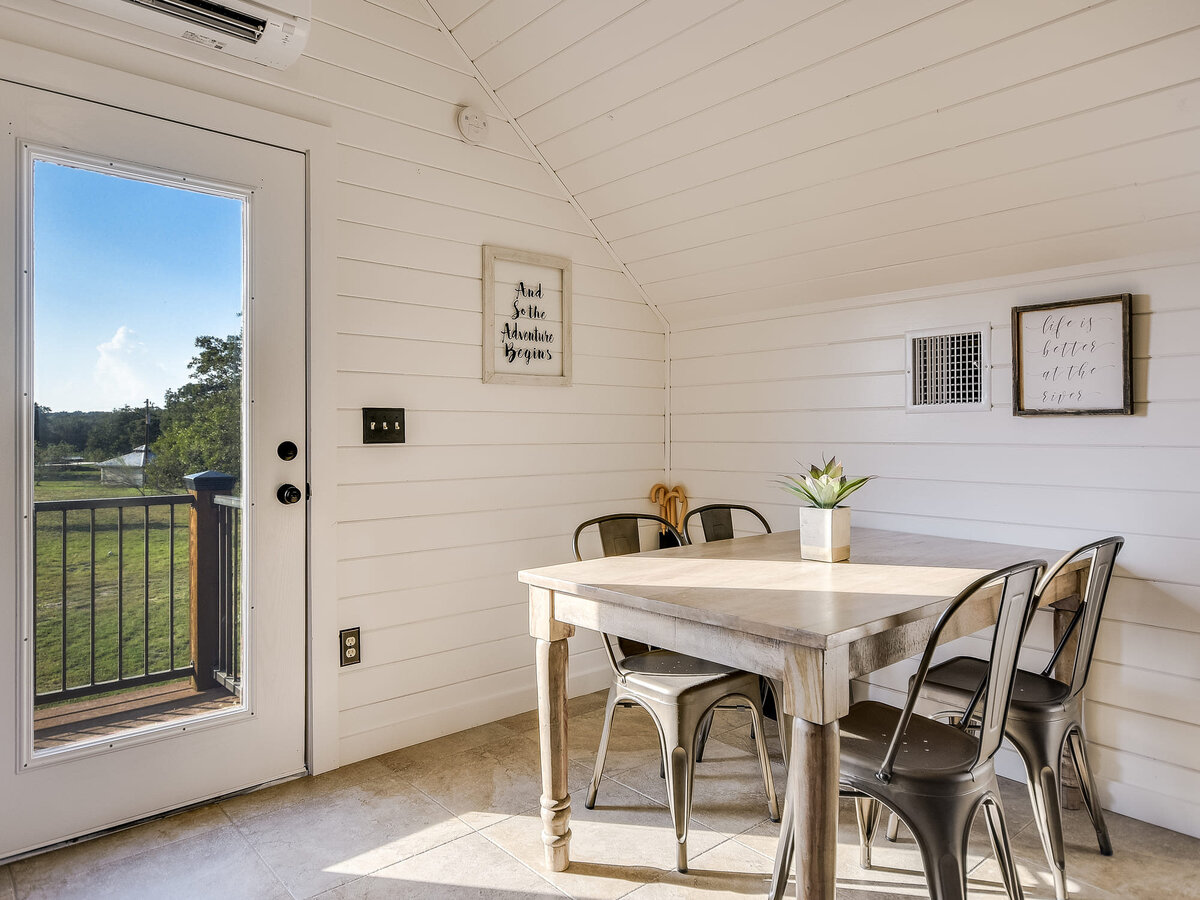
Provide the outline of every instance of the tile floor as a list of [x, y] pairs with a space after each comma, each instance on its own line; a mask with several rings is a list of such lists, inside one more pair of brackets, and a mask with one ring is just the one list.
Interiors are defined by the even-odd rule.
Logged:
[[[619, 898], [744, 898], [765, 895], [779, 827], [769, 821], [744, 713], [721, 713], [697, 776], [689, 848], [692, 869], [685, 876], [674, 871], [673, 837], [658, 769], [658, 738], [641, 710], [620, 710], [596, 810], [582, 806], [601, 727], [603, 694], [592, 694], [571, 702], [572, 867], [565, 873], [549, 873], [542, 868], [536, 714], [527, 713], [362, 762], [320, 776], [297, 780], [0, 868], [0, 900], [95, 898], [387, 898]], [[1108, 818], [1116, 856], [1100, 857], [1085, 813], [1066, 813], [1069, 877], [1076, 900], [1200, 898], [1200, 841], [1114, 814]], [[838, 900], [879, 900], [927, 896], [916, 848], [903, 830], [898, 844], [877, 840], [873, 869], [859, 869], [852, 809], [843, 807], [838, 854]], [[1053, 891], [1023, 785], [1005, 781], [1006, 808], [1027, 898], [1053, 898]], [[971, 848], [971, 897], [1003, 898], [1003, 888], [981, 823]], [[781, 792], [785, 774], [777, 760], [774, 774]]]

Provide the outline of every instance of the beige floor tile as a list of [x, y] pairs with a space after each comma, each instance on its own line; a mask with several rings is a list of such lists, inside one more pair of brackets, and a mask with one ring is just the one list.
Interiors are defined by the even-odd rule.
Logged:
[[[14, 881], [21, 885], [36, 885], [53, 882], [74, 883], [88, 876], [94, 869], [230, 825], [230, 820], [218, 806], [210, 805], [159, 819], [131, 828], [25, 859], [10, 865]], [[4, 880], [0, 875], [0, 898], [4, 898]]]
[[[1014, 854], [1025, 900], [1054, 900], [1055, 893], [1047, 862], [1042, 857], [1032, 858]], [[1077, 880], [1068, 869], [1068, 889], [1071, 900], [1131, 900], [1138, 897], [1170, 898], [1174, 900], [1188, 895], [1170, 891], [1148, 894], [1128, 893], [1122, 890], [1112, 891], [1108, 886], [1102, 887]], [[991, 885], [1003, 895], [1001, 878], [998, 866], [994, 859], [990, 858], [981, 863], [970, 875], [970, 885]]]
[[[739, 834], [768, 819], [767, 797], [756, 756], [728, 744], [714, 736], [709, 739], [704, 758], [696, 767], [693, 788], [692, 819], [728, 836]], [[658, 802], [667, 803], [665, 780], [659, 777], [659, 765], [656, 759], [639, 767], [613, 775], [614, 779]], [[774, 776], [780, 780], [775, 789], [777, 796], [782, 801], [783, 773], [780, 767], [774, 769]]]
[[[634, 891], [628, 895], [629, 900], [741, 900], [765, 896], [770, 886], [771, 861], [732, 840], [725, 840], [714, 848], [694, 857], [687, 873], [667, 872], [658, 880]], [[785, 897], [795, 897], [795, 882], [789, 885]]]
[[[858, 891], [884, 891], [899, 895], [927, 893], [919, 853], [903, 829], [901, 840], [894, 844], [886, 842], [881, 834], [877, 836], [873, 849], [873, 868], [865, 871], [858, 866], [859, 848], [853, 801], [842, 799], [839, 809], [839, 828], [837, 858], [838, 885]], [[780, 825], [766, 821], [735, 837], [735, 842], [755, 851], [770, 864], [775, 858]]]
[[[504, 741], [444, 756], [427, 756], [409, 762], [400, 774], [423, 792], [477, 830], [528, 809], [541, 797], [540, 751], [537, 743], [506, 730]], [[586, 787], [591, 775], [590, 769], [571, 762], [568, 774], [568, 789], [576, 794]]]
[[391, 771], [377, 759], [368, 759], [318, 776], [293, 779], [280, 784], [254, 791], [222, 801], [220, 805], [225, 814], [235, 823], [268, 813], [282, 810], [290, 806], [311, 802], [313, 798], [336, 794], [341, 790], [385, 774]]
[[[607, 689], [573, 697], [568, 700], [568, 716], [573, 717], [604, 708], [607, 696]], [[525, 734], [532, 730], [536, 731], [538, 727], [538, 712], [536, 708], [525, 712], [499, 720], [495, 723], [521, 734]]]
[[[571, 864], [567, 872], [553, 873], [545, 869], [540, 813], [536, 807], [483, 830], [482, 834], [512, 855], [521, 860], [572, 897], [590, 900], [613, 900], [674, 870], [676, 854], [673, 826], [666, 808], [649, 802], [646, 797], [606, 778], [594, 810], [586, 810], [580, 794], [573, 795], [570, 825], [572, 831]], [[693, 822], [688, 835], [689, 856], [694, 858], [720, 843], [723, 836]]]
[[216, 897], [226, 900], [282, 900], [290, 897], [289, 892], [231, 824], [121, 859], [100, 863], [86, 871], [42, 871], [43, 879], [34, 883], [19, 870], [14, 871], [17, 900], [102, 900], [107, 897], [122, 900], [205, 900]]
[[[539, 754], [529, 713], [317, 776], [294, 781], [0, 868], [0, 900], [99, 898], [260, 898], [307, 897], [326, 890], [331, 897], [464, 898], [572, 897], [607, 900], [623, 897], [754, 897], [765, 891], [779, 826], [766, 820], [766, 805], [744, 713], [720, 714], [706, 758], [697, 770], [689, 843], [691, 871], [675, 873], [674, 838], [658, 768], [657, 736], [645, 712], [621, 711], [597, 810], [582, 808], [600, 729], [604, 691], [572, 701], [569, 788], [573, 796], [571, 870], [561, 874], [544, 870], [538, 798], [541, 792]], [[1100, 857], [1086, 812], [1064, 813], [1069, 879], [1073, 900], [1200, 900], [1197, 872], [1200, 841], [1108, 812], [1115, 857]], [[918, 852], [905, 828], [894, 845], [877, 836], [872, 870], [860, 870], [852, 801], [843, 801], [840, 811], [837, 900], [874, 900], [928, 896]], [[1023, 885], [1030, 900], [1052, 900], [1053, 889], [1023, 782], [999, 780]], [[976, 820], [969, 857], [971, 897], [1004, 896], [982, 820]], [[772, 723], [766, 728], [781, 800], [784, 780]]]
[[373, 872], [468, 833], [470, 827], [383, 765], [377, 773], [356, 784], [327, 781], [325, 790], [313, 793], [279, 808], [238, 821], [237, 826], [249, 842], [296, 897], [307, 897]]
[[[1106, 857], [1100, 854], [1090, 819], [1084, 810], [1069, 810], [1063, 812], [1063, 820], [1068, 886], [1079, 885], [1079, 894], [1072, 888], [1072, 897], [1108, 896], [1152, 900], [1169, 897], [1173, 900], [1197, 900], [1200, 896], [1200, 840], [1107, 811], [1105, 816], [1114, 850], [1114, 856]], [[1051, 884], [1049, 868], [1036, 827], [1032, 822], [1012, 837], [1014, 852], [1036, 883]], [[1039, 893], [1030, 891], [1032, 897], [1048, 895], [1045, 889]]]
[[[613, 774], [653, 762], [656, 766], [661, 756], [661, 743], [657, 729], [648, 712], [639, 707], [616, 709], [605, 764], [605, 774]], [[568, 724], [568, 757], [590, 769], [594, 768], [604, 721], [604, 707], [586, 713], [571, 715]], [[526, 738], [537, 741], [539, 733], [536, 723], [533, 728], [523, 733]]]
[[512, 739], [511, 730], [497, 723], [490, 723], [391, 752], [374, 758], [396, 771], [401, 772], [413, 766], [419, 766], [430, 760], [436, 760], [489, 745], [503, 743]]
[[523, 864], [477, 833], [473, 833], [322, 894], [322, 900], [389, 900], [394, 897], [409, 900], [521, 900], [528, 898], [562, 898], [566, 896]]
[[[730, 731], [744, 729], [749, 733], [751, 718], [750, 710], [744, 708], [736, 709], [719, 709], [715, 711], [710, 733], [714, 735], [723, 735]], [[774, 720], [767, 719], [768, 733], [774, 733]]]

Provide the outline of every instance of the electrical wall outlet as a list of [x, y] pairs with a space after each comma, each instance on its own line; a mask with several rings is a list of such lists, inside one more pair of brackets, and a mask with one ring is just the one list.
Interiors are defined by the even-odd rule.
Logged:
[[405, 410], [401, 408], [363, 408], [363, 444], [390, 443], [405, 443]]
[[340, 666], [346, 666], [361, 663], [361, 642], [359, 626], [340, 630]]

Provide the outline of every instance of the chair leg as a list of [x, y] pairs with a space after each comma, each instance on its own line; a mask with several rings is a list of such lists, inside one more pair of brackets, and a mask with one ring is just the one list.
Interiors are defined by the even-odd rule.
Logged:
[[1102, 855], [1109, 856], [1114, 854], [1099, 798], [1098, 791], [1086, 752], [1085, 740], [1080, 728], [1073, 728], [1068, 735], [1069, 744], [1079, 779], [1082, 797], [1096, 832], [1099, 848]]
[[974, 810], [963, 804], [950, 804], [954, 808], [947, 809], [945, 803], [922, 803], [918, 801], [905, 809], [905, 818], [917, 841], [930, 894], [930, 900], [967, 900], [966, 859], [970, 825]]
[[777, 715], [776, 719], [777, 723], [782, 756], [785, 767], [790, 765], [792, 717], [780, 711], [777, 705]]
[[612, 724], [618, 697], [618, 690], [615, 682], [611, 687], [606, 705], [603, 729], [595, 763], [593, 776], [584, 805], [588, 809], [593, 809], [596, 801], [598, 791], [601, 781]]
[[1023, 900], [1023, 893], [1014, 859], [1013, 859], [1009, 837], [1002, 809], [996, 797], [990, 795], [983, 803], [989, 835], [1009, 900]]
[[885, 838], [890, 842], [894, 842], [898, 841], [900, 820], [898, 816], [894, 812], [889, 815]]
[[793, 773], [789, 768], [788, 785], [789, 789], [785, 791], [785, 800], [773, 871], [771, 890], [767, 900], [782, 900], [789, 880], [795, 848], [794, 831], [794, 820], [795, 810], [791, 802], [795, 792], [793, 785], [799, 773]]
[[715, 709], [710, 709], [704, 719], [697, 739], [696, 762], [703, 762], [703, 756], [706, 743], [709, 737], [715, 713]]
[[763, 713], [758, 703], [751, 701], [750, 706], [755, 739], [762, 778], [767, 795], [769, 816], [773, 822], [779, 822], [780, 816], [778, 802], [774, 786], [770, 760], [766, 742]]
[[691, 808], [694, 768], [694, 751], [700, 727], [700, 721], [686, 721], [679, 707], [674, 706], [660, 710], [662, 733], [671, 749], [666, 754], [666, 776], [668, 800], [676, 834], [677, 858], [677, 870], [682, 873], [687, 872], [687, 834]]
[[855, 809], [860, 841], [860, 867], [864, 869], [872, 869], [871, 857], [872, 844], [877, 830], [882, 809], [882, 803], [869, 797], [861, 796], [855, 798]]
[[1057, 900], [1068, 900], [1065, 872], [1065, 847], [1062, 829], [1059, 765], [1065, 737], [1062, 724], [1042, 724], [1027, 727], [1022, 721], [1010, 719], [1005, 734], [1018, 751], [1025, 766], [1028, 788], [1035, 820], [1052, 877]]

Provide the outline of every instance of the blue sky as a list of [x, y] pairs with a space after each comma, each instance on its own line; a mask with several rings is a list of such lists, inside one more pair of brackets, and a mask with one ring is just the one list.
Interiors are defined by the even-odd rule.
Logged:
[[54, 410], [108, 410], [125, 405], [162, 404], [164, 391], [186, 383], [196, 335], [223, 336], [239, 332], [242, 297], [242, 201], [38, 160], [34, 180], [35, 401]]

